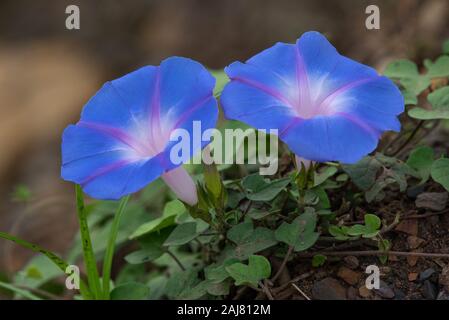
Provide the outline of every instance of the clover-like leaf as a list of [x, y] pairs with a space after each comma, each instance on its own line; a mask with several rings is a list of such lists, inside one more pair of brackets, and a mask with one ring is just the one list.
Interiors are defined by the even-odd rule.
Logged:
[[426, 75], [421, 75], [415, 63], [409, 60], [399, 60], [391, 63], [387, 66], [384, 72], [385, 75], [390, 78], [399, 80], [400, 84], [404, 87], [407, 93], [417, 96], [430, 85], [430, 78]]
[[219, 264], [217, 263], [207, 266], [204, 271], [205, 275], [205, 278], [210, 281], [215, 283], [219, 283], [223, 281], [229, 277], [229, 275], [227, 271], [226, 272], [226, 267], [238, 262], [240, 261], [236, 259], [228, 259], [223, 263]]
[[422, 120], [445, 119], [449, 119], [449, 86], [445, 86], [436, 90], [428, 95], [427, 98], [433, 109], [427, 109], [420, 107], [416, 107], [409, 110], [408, 114], [410, 117]]
[[375, 157], [367, 156], [355, 164], [351, 165], [342, 165], [343, 170], [347, 173], [352, 180], [356, 186], [365, 191], [371, 188], [375, 182], [376, 177], [377, 173], [382, 166], [382, 165]]
[[237, 286], [247, 284], [257, 287], [258, 286], [258, 282], [271, 276], [271, 266], [269, 262], [266, 258], [262, 256], [252, 255], [249, 258], [248, 266], [242, 263], [236, 263], [226, 267], [226, 269], [230, 276], [234, 279]]
[[377, 215], [371, 214], [365, 214], [364, 219], [365, 225], [368, 231], [375, 231], [379, 229], [381, 225], [381, 220]]
[[430, 60], [426, 60], [425, 59], [424, 64], [427, 70], [427, 75], [432, 78], [436, 78], [447, 77], [449, 76], [449, 56], [440, 56], [434, 63]]
[[248, 221], [235, 226], [229, 230], [227, 236], [236, 246], [228, 246], [223, 253], [224, 257], [227, 259], [235, 258], [241, 260], [247, 259], [251, 255], [271, 247], [277, 243], [273, 231], [264, 227], [258, 227], [254, 229], [252, 222]]
[[422, 146], [413, 150], [410, 154], [407, 160], [406, 164], [417, 171], [421, 178], [421, 184], [427, 181], [430, 175], [431, 167], [434, 161], [434, 152], [432, 148], [426, 146]]
[[449, 159], [447, 158], [440, 158], [433, 163], [431, 169], [431, 175], [433, 180], [440, 184], [449, 192]]
[[305, 213], [296, 218], [291, 224], [284, 222], [275, 232], [275, 236], [277, 240], [285, 243], [291, 246], [293, 246], [295, 251], [302, 251], [306, 250], [315, 244], [319, 236], [319, 233], [314, 231], [316, 226], [317, 217], [316, 213], [312, 212], [305, 212]]
[[348, 235], [353, 236], [361, 236], [365, 238], [370, 238], [374, 237], [379, 233], [379, 229], [381, 225], [381, 221], [379, 217], [375, 215], [371, 214], [367, 214], [364, 216], [364, 220], [365, 224], [364, 225], [356, 224], [348, 228], [347, 233]]

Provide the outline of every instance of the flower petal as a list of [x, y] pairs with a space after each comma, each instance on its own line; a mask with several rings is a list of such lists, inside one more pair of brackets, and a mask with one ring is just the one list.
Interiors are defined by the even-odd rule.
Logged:
[[280, 138], [289, 145], [290, 149], [296, 154], [306, 159], [320, 162], [333, 161], [340, 161], [344, 163], [352, 163], [356, 162], [376, 148], [379, 136], [379, 132], [375, 130], [356, 119], [345, 115], [337, 115], [335, 116], [319, 116], [298, 122], [282, 134]]
[[195, 184], [191, 177], [183, 167], [179, 167], [175, 169], [165, 173], [161, 176], [164, 181], [178, 197], [181, 200], [192, 206], [198, 202], [198, 198]]

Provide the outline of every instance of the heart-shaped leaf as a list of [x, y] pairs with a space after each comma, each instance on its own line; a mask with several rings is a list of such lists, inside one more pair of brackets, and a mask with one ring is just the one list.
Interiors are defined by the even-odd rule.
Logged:
[[439, 183], [449, 192], [449, 159], [447, 158], [442, 158], [437, 160], [436, 160], [433, 164], [431, 168], [431, 175], [434, 181], [438, 182]]
[[291, 246], [293, 246], [295, 251], [302, 251], [306, 250], [315, 244], [320, 234], [314, 231], [316, 226], [317, 218], [316, 213], [312, 212], [306, 212], [295, 219], [291, 224], [284, 222], [275, 232], [275, 236], [277, 240], [285, 243]]
[[226, 267], [226, 269], [230, 276], [234, 279], [236, 286], [246, 284], [252, 285], [256, 287], [258, 286], [258, 282], [271, 276], [271, 266], [269, 262], [266, 258], [262, 256], [252, 255], [249, 258], [248, 266], [242, 263], [236, 263]]
[[407, 160], [406, 164], [412, 168], [416, 170], [421, 177], [421, 184], [427, 181], [430, 175], [431, 167], [434, 160], [434, 152], [432, 148], [426, 146], [422, 146], [415, 149], [411, 152]]
[[445, 119], [449, 119], [449, 85], [444, 87], [440, 88], [429, 94], [427, 98], [433, 109], [427, 109], [419, 107], [412, 108], [408, 113], [410, 117], [422, 120]]

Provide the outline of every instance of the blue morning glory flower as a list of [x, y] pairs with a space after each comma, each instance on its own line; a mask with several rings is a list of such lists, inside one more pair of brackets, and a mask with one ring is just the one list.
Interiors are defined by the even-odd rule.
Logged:
[[80, 184], [86, 194], [99, 199], [116, 199], [139, 190], [160, 176], [184, 202], [193, 205], [197, 202], [196, 188], [192, 179], [180, 165], [206, 145], [208, 141], [197, 143], [190, 142], [190, 153], [180, 154], [181, 163], [172, 160], [170, 154], [171, 148], [178, 142], [169, 140], [171, 133], [177, 129], [185, 129], [193, 140], [194, 121], [200, 121], [202, 132], [215, 126], [218, 115], [217, 101], [213, 96], [215, 80], [212, 76], [201, 64], [189, 59], [178, 57], [172, 57], [163, 61], [160, 66], [146, 66], [115, 80], [106, 83], [88, 102], [83, 109], [80, 121], [75, 125], [69, 125], [64, 131], [62, 141], [62, 162], [61, 175], [63, 179]]
[[404, 100], [399, 90], [388, 78], [381, 76], [372, 68], [340, 55], [324, 36], [317, 32], [307, 32], [294, 44], [278, 43], [251, 58], [244, 63], [234, 62], [224, 70], [231, 80], [222, 92], [221, 101], [226, 117], [244, 122], [258, 129], [277, 129], [279, 136], [299, 158], [320, 162], [331, 161], [340, 161], [344, 163], [354, 163], [375, 149], [382, 132], [387, 130], [400, 131], [400, 123], [396, 117], [404, 111]]

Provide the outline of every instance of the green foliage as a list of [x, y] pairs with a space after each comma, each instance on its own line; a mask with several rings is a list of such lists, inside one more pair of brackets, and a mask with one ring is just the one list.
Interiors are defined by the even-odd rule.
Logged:
[[365, 214], [364, 219], [364, 225], [357, 224], [350, 226], [341, 226], [331, 225], [328, 230], [330, 234], [338, 240], [345, 240], [352, 239], [360, 237], [367, 238], [372, 238], [376, 237], [379, 233], [381, 225], [381, 221], [379, 217], [375, 215], [371, 214]]
[[163, 213], [161, 217], [148, 222], [140, 226], [134, 231], [130, 237], [131, 239], [136, 238], [149, 233], [155, 232], [167, 227], [175, 224], [175, 218], [185, 211], [185, 208], [181, 201], [177, 200], [174, 200], [169, 202], [165, 205]]
[[[449, 119], [449, 85], [444, 87], [440, 88], [435, 91], [431, 93], [427, 96], [428, 101], [431, 107], [430, 109], [426, 108], [418, 107], [413, 108], [408, 111], [408, 115], [413, 118], [423, 120]], [[449, 60], [449, 57], [446, 58]]]
[[355, 185], [356, 185], [365, 192], [365, 199], [368, 203], [377, 200], [382, 200], [385, 195], [382, 191], [389, 186], [395, 183], [399, 188], [399, 192], [404, 192], [408, 185], [407, 178], [412, 177], [419, 178], [420, 176], [415, 170], [402, 161], [392, 157], [388, 157], [380, 153], [378, 153], [373, 156], [368, 156], [357, 163], [353, 165], [344, 165], [343, 170], [348, 174]]
[[432, 148], [426, 146], [422, 146], [415, 149], [411, 152], [407, 160], [406, 164], [413, 169], [417, 171], [421, 178], [421, 182], [423, 183], [427, 181], [430, 175], [432, 164], [434, 160], [434, 152]]
[[245, 189], [249, 191], [247, 195], [248, 199], [255, 201], [270, 201], [274, 199], [290, 182], [290, 178], [286, 178], [282, 179], [267, 181], [261, 176], [257, 174], [253, 174], [248, 176], [243, 179], [242, 184]]
[[259, 281], [265, 279], [269, 277], [271, 273], [271, 266], [268, 260], [262, 256], [252, 255], [249, 257], [249, 261], [248, 265], [241, 263], [235, 263], [225, 268], [229, 274], [235, 281], [236, 285], [248, 284], [257, 287]]
[[312, 259], [312, 266], [316, 268], [321, 266], [324, 265], [327, 259], [327, 257], [323, 255], [319, 254], [315, 255], [314, 255]]
[[431, 175], [434, 181], [438, 182], [440, 184], [449, 192], [449, 159], [447, 158], [442, 158], [437, 160], [432, 164], [431, 171]]
[[235, 258], [241, 260], [246, 260], [249, 256], [271, 247], [277, 244], [273, 231], [264, 227], [258, 227], [254, 229], [252, 222], [245, 222], [232, 227], [229, 231], [227, 237], [233, 244], [225, 249], [224, 253], [225, 259]]
[[[325, 264], [328, 258], [322, 254], [338, 242], [367, 238], [375, 241], [381, 254], [378, 259], [386, 264], [392, 243], [381, 234], [382, 221], [377, 215], [365, 214], [363, 223], [356, 224], [348, 219], [348, 212], [357, 213], [361, 210], [373, 210], [377, 207], [368, 203], [384, 200], [389, 193], [402, 195], [410, 187], [426, 188], [435, 186], [431, 179], [449, 191], [449, 159], [421, 142], [410, 152], [410, 143], [420, 129], [430, 130], [438, 121], [449, 119], [449, 87], [445, 78], [449, 77], [449, 41], [443, 45], [443, 55], [434, 61], [426, 60], [419, 66], [410, 60], [400, 60], [389, 64], [384, 73], [399, 85], [408, 108], [402, 126], [404, 131], [390, 141], [382, 141], [378, 146], [388, 145], [380, 152], [374, 153], [351, 165], [328, 162], [305, 167], [296, 168], [289, 151], [282, 147], [282, 167], [279, 173], [271, 177], [258, 175], [256, 165], [209, 165], [188, 167], [197, 182], [199, 203], [192, 207], [177, 200], [168, 201], [172, 197], [159, 179], [132, 198], [118, 227], [116, 242], [110, 235], [118, 203], [113, 201], [93, 201], [89, 204], [77, 203], [83, 215], [83, 239], [78, 234], [66, 262], [52, 252], [2, 232], [0, 236], [44, 255], [36, 257], [10, 280], [1, 279], [0, 286], [16, 298], [41, 299], [31, 291], [35, 289], [46, 290], [48, 285], [53, 285], [52, 292], [65, 290], [63, 286], [54, 281], [69, 263], [76, 263], [83, 252], [88, 227], [92, 243], [89, 255], [90, 263], [86, 271], [91, 278], [104, 253], [111, 245], [108, 240], [120, 245], [126, 244], [126, 255], [112, 282], [107, 276], [95, 293], [96, 298], [108, 298], [103, 291], [109, 282], [112, 289], [110, 299], [228, 299], [235, 290], [234, 286], [246, 285], [256, 288], [272, 275], [268, 257], [284, 257], [287, 249], [292, 260], [301, 252], [307, 251], [306, 256], [310, 256], [312, 267], [316, 268]], [[246, 130], [245, 137], [254, 135], [257, 130], [237, 121], [225, 121], [218, 127], [221, 132], [230, 129]], [[212, 72], [217, 81], [214, 94], [218, 98], [229, 79], [221, 69]], [[18, 186], [12, 195], [15, 201], [27, 202], [32, 195], [26, 187]], [[83, 283], [83, 298], [93, 298], [88, 287]], [[239, 138], [234, 151], [248, 144], [247, 140]], [[227, 163], [236, 152], [226, 154], [222, 151]], [[412, 117], [421, 120], [418, 127]]]
[[[389, 240], [385, 239], [380, 239], [378, 242], [378, 247], [379, 251], [386, 252], [387, 252], [390, 250], [391, 246], [391, 244]], [[379, 258], [381, 262], [381, 263], [385, 264], [388, 260], [388, 254], [384, 254], [386, 255], [380, 255]]]
[[307, 211], [298, 217], [290, 224], [286, 222], [283, 222], [280, 227], [276, 230], [275, 235], [276, 239], [289, 245], [293, 247], [296, 252], [306, 250], [315, 244], [319, 237], [319, 233], [315, 231], [317, 220], [317, 216], [315, 212]]
[[143, 284], [135, 282], [129, 282], [116, 287], [112, 290], [110, 295], [112, 300], [146, 300], [148, 297], [150, 292], [150, 288]]

